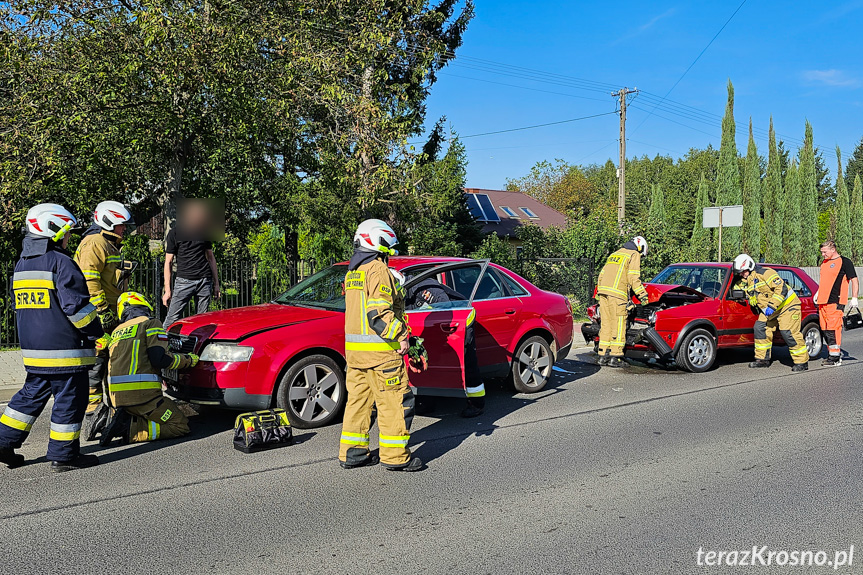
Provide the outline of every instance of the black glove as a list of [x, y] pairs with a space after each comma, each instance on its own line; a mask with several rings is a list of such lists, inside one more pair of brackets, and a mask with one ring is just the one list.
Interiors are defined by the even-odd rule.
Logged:
[[110, 334], [116, 328], [119, 323], [119, 321], [115, 313], [112, 310], [108, 309], [98, 314], [104, 333]]

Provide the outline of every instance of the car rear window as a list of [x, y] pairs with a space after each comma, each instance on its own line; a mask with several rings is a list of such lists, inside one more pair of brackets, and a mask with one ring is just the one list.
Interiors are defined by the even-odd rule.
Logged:
[[799, 275], [791, 269], [780, 269], [776, 270], [778, 274], [788, 286], [793, 289], [798, 296], [803, 297], [809, 297], [813, 294], [811, 291]]

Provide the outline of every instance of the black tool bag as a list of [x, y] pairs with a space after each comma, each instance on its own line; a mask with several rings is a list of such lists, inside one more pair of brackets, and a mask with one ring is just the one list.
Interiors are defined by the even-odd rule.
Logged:
[[285, 409], [272, 409], [241, 414], [237, 417], [235, 425], [234, 447], [238, 450], [248, 453], [289, 445], [292, 441], [292, 431]]
[[846, 330], [854, 329], [863, 326], [863, 316], [859, 308], [853, 308], [850, 313], [844, 316], [844, 326]]

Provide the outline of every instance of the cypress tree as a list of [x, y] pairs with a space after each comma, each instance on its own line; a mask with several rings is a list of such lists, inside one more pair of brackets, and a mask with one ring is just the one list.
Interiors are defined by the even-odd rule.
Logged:
[[648, 225], [653, 229], [663, 229], [666, 222], [665, 199], [661, 185], [651, 184], [651, 198], [648, 216]]
[[698, 261], [710, 260], [712, 252], [711, 230], [703, 227], [703, 209], [709, 206], [709, 199], [708, 182], [703, 172], [702, 172], [696, 198], [696, 210], [693, 228], [690, 243], [690, 249], [691, 259]]
[[818, 264], [819, 255], [818, 226], [818, 215], [817, 211], [818, 199], [817, 180], [812, 128], [807, 119], [805, 127], [804, 146], [800, 153], [800, 162], [797, 176], [801, 203], [801, 227], [802, 241], [799, 265], [810, 266]]
[[855, 174], [852, 192], [851, 216], [853, 251], [853, 259], [856, 264], [863, 262], [863, 185], [861, 185], [861, 179], [859, 174]]
[[[742, 191], [740, 185], [740, 177], [737, 150], [735, 140], [735, 125], [733, 116], [734, 94], [733, 85], [729, 79], [727, 88], [728, 94], [726, 109], [722, 122], [722, 133], [716, 180], [716, 204], [720, 206], [739, 205], [742, 201]], [[723, 258], [728, 259], [725, 255], [730, 254], [734, 258], [740, 251], [740, 228], [723, 228]]]
[[759, 262], [761, 255], [761, 172], [760, 161], [753, 135], [752, 122], [750, 117], [749, 128], [749, 138], [744, 170], [743, 193], [743, 224], [741, 242], [741, 251], [748, 254]]
[[790, 265], [799, 265], [802, 253], [802, 229], [801, 198], [796, 159], [794, 159], [788, 169], [785, 184], [785, 194], [786, 204], [784, 212], [784, 223], [783, 227], [785, 262]]
[[856, 146], [845, 168], [844, 179], [853, 185], [853, 183], [857, 174], [863, 175], [863, 137]]
[[786, 199], [782, 189], [781, 159], [778, 152], [772, 118], [770, 119], [769, 138], [768, 165], [762, 193], [766, 240], [765, 245], [765, 258], [767, 262], [780, 263], [784, 262], [783, 245], [783, 223], [785, 219], [785, 213]]
[[834, 208], [834, 216], [836, 224], [836, 234], [834, 239], [840, 252], [848, 254], [853, 252], [849, 195], [843, 175], [842, 169], [841, 152], [837, 145], [836, 152], [838, 163], [838, 167], [836, 187], [836, 200]]

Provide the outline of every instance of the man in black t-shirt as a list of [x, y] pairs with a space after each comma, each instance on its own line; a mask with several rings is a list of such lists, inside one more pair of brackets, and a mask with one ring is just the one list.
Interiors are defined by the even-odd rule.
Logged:
[[[205, 239], [208, 215], [204, 207], [196, 203], [190, 203], [184, 211], [180, 226], [169, 231], [166, 238], [166, 255], [164, 269], [164, 281], [165, 289], [162, 300], [168, 309], [164, 324], [165, 329], [178, 319], [188, 302], [195, 299], [195, 313], [204, 313], [208, 310], [211, 297], [220, 297], [220, 288], [217, 266], [212, 248], [212, 242]], [[171, 271], [175, 258], [177, 263], [176, 277], [171, 288]]]

